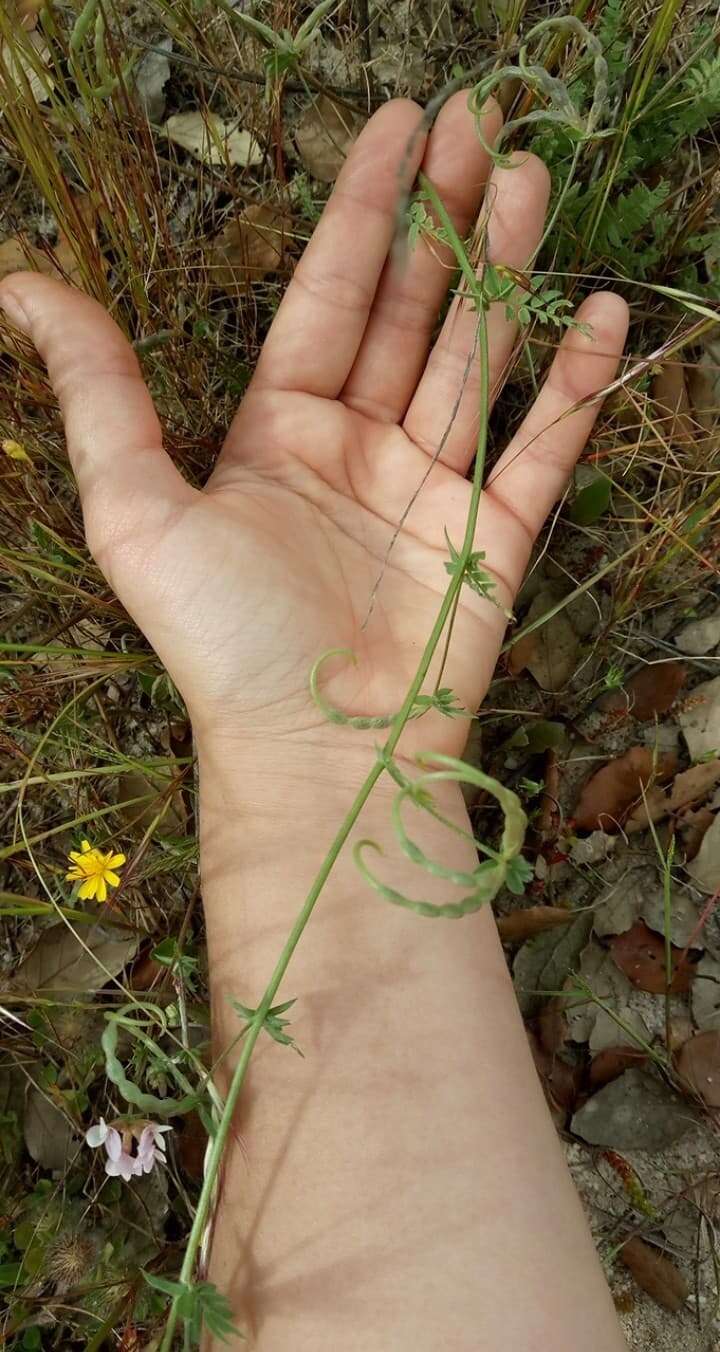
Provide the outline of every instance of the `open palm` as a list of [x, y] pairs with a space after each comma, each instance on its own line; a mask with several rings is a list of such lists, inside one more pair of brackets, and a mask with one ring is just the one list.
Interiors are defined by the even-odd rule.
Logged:
[[[352, 649], [358, 663], [335, 657], [322, 672], [326, 698], [352, 715], [391, 714], [401, 703], [448, 583], [446, 534], [459, 547], [470, 501], [466, 477], [476, 440], [478, 389], [473, 353], [476, 320], [470, 307], [455, 299], [429, 356], [431, 333], [453, 273], [450, 252], [422, 238], [404, 265], [388, 260], [395, 224], [399, 169], [421, 115], [415, 104], [397, 100], [376, 113], [354, 147], [319, 226], [293, 278], [216, 468], [202, 493], [186, 484], [162, 448], [160, 428], [132, 351], [110, 318], [86, 296], [31, 273], [12, 276], [0, 287], [0, 303], [38, 345], [63, 408], [70, 456], [78, 479], [90, 547], [112, 586], [161, 656], [185, 697], [196, 725], [240, 726], [262, 738], [301, 734], [324, 722], [308, 691], [309, 668], [329, 648]], [[626, 332], [626, 309], [616, 296], [596, 293], [581, 309], [592, 338], [571, 331], [561, 346], [540, 396], [494, 471], [481, 503], [477, 537], [502, 606], [511, 605], [537, 532], [587, 438], [596, 408], [573, 406], [611, 380]], [[433, 181], [461, 233], [467, 232], [479, 210], [489, 167], [463, 94], [448, 102], [429, 138], [417, 136], [411, 162]], [[548, 194], [548, 175], [537, 158], [521, 154], [512, 168], [494, 170], [489, 187], [488, 254], [512, 267], [524, 267], [540, 236]], [[502, 610], [464, 589], [443, 681], [467, 707], [476, 707], [487, 687], [505, 626]], [[500, 305], [490, 312], [491, 382], [499, 384], [516, 342], [515, 328]], [[467, 726], [439, 719], [433, 745], [459, 752]], [[496, 135], [501, 117], [494, 105], [485, 113], [485, 138]], [[396, 530], [412, 499], [412, 507], [390, 551]]]

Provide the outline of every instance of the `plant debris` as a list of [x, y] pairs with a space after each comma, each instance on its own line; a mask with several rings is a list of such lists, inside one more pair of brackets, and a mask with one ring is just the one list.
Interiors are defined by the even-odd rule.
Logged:
[[709, 1107], [720, 1108], [720, 1030], [714, 1029], [698, 1033], [683, 1044], [678, 1055], [676, 1064], [678, 1075], [687, 1083], [691, 1090], [698, 1094]]
[[246, 295], [252, 284], [263, 280], [271, 273], [278, 271], [283, 263], [287, 241], [288, 222], [281, 213], [268, 206], [250, 206], [238, 217], [230, 220], [221, 234], [213, 240], [207, 254], [207, 263], [213, 284], [234, 296]]
[[675, 756], [667, 755], [656, 757], [649, 747], [635, 746], [621, 756], [611, 761], [588, 780], [584, 786], [575, 813], [576, 824], [583, 830], [601, 830], [610, 834], [620, 829], [634, 806], [653, 782], [665, 782], [672, 776], [676, 765]]
[[350, 149], [360, 130], [362, 119], [324, 94], [318, 97], [305, 111], [296, 125], [294, 134], [300, 157], [306, 170], [317, 180], [324, 183], [334, 182]]
[[657, 1249], [647, 1243], [638, 1236], [634, 1236], [623, 1244], [620, 1250], [620, 1257], [640, 1287], [659, 1305], [666, 1309], [676, 1312], [681, 1309], [689, 1293], [689, 1286], [682, 1274], [674, 1263]]
[[164, 128], [165, 134], [170, 141], [188, 151], [197, 159], [209, 165], [254, 166], [262, 163], [263, 155], [261, 147], [250, 131], [240, 128], [236, 122], [228, 122], [215, 114], [198, 110], [173, 115], [167, 121]]

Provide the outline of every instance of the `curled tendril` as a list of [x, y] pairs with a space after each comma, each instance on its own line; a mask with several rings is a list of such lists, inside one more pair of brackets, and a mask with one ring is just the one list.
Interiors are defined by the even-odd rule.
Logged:
[[[334, 648], [322, 653], [311, 669], [309, 680], [310, 693], [315, 703], [326, 718], [332, 723], [362, 730], [379, 729], [386, 729], [392, 726], [398, 716], [398, 712], [384, 716], [353, 716], [345, 713], [329, 703], [319, 688], [320, 671], [325, 662], [335, 656], [346, 656], [353, 665], [357, 665], [357, 657], [351, 649], [343, 648]], [[473, 717], [469, 711], [456, 704], [453, 692], [447, 689], [439, 689], [432, 695], [419, 695], [408, 717], [414, 720], [422, 716], [432, 708], [450, 717]]]
[[189, 1094], [180, 1099], [161, 1098], [145, 1092], [127, 1077], [123, 1066], [117, 1055], [117, 1045], [119, 1033], [121, 1027], [140, 1041], [160, 1058], [183, 1087], [187, 1087], [187, 1081], [173, 1064], [172, 1059], [164, 1056], [161, 1049], [142, 1029], [143, 1024], [150, 1026], [158, 1022], [164, 1033], [167, 1026], [164, 1012], [158, 1006], [139, 1003], [123, 1007], [114, 1013], [106, 1015], [107, 1022], [101, 1037], [101, 1044], [105, 1057], [107, 1078], [116, 1086], [127, 1102], [149, 1114], [162, 1117], [182, 1115], [199, 1106], [199, 1095]]
[[326, 661], [335, 656], [346, 656], [353, 665], [357, 665], [357, 657], [351, 649], [343, 648], [334, 648], [322, 653], [312, 667], [309, 680], [311, 697], [327, 719], [332, 723], [364, 730], [389, 728], [398, 714], [383, 716], [350, 716], [330, 704], [319, 690], [319, 671]]
[[[499, 147], [520, 127], [539, 122], [556, 122], [572, 129], [584, 140], [595, 136], [606, 105], [608, 88], [608, 69], [600, 41], [577, 17], [568, 15], [546, 19], [531, 28], [519, 52], [517, 65], [504, 65], [486, 76], [475, 85], [470, 96], [470, 106], [475, 115], [478, 136], [491, 158], [500, 165], [507, 165], [508, 157]], [[592, 103], [584, 119], [574, 105], [564, 82], [553, 76], [540, 64], [529, 64], [527, 54], [529, 45], [544, 34], [557, 29], [572, 34], [580, 39], [593, 63], [594, 90]], [[517, 79], [518, 75], [529, 89], [544, 97], [550, 104], [504, 123], [494, 147], [487, 144], [482, 134], [480, 113], [490, 94], [507, 79]]]
[[[357, 843], [353, 852], [356, 863], [367, 882], [386, 900], [427, 917], [459, 918], [475, 911], [492, 901], [504, 884], [512, 882], [514, 886], [525, 877], [520, 856], [527, 820], [518, 795], [484, 772], [455, 758], [439, 753], [426, 753], [417, 758], [420, 766], [439, 766], [410, 782], [400, 773], [393, 776], [400, 786], [393, 805], [393, 824], [399, 844], [406, 857], [430, 874], [471, 890], [457, 902], [438, 904], [407, 897], [381, 881], [372, 873], [363, 856], [369, 848], [379, 854], [384, 852], [374, 841], [366, 839]], [[402, 806], [409, 799], [421, 808], [427, 808], [427, 794], [431, 785], [444, 781], [469, 784], [482, 789], [496, 799], [503, 813], [504, 821], [500, 844], [497, 852], [481, 842], [475, 842], [487, 858], [472, 872], [449, 869], [428, 857], [408, 835], [402, 819]]]

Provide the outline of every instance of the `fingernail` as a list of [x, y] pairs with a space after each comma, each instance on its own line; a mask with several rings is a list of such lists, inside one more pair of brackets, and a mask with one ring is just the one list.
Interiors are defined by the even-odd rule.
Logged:
[[14, 327], [29, 336], [31, 327], [29, 319], [24, 307], [21, 302], [14, 293], [3, 288], [0, 292], [0, 306]]

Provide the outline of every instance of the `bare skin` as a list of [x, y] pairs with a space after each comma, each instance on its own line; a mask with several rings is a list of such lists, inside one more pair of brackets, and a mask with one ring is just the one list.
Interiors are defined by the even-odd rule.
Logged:
[[[375, 735], [329, 726], [308, 695], [308, 670], [328, 647], [352, 648], [359, 662], [328, 664], [326, 696], [350, 714], [392, 713], [401, 703], [447, 586], [445, 530], [459, 544], [467, 515], [477, 418], [477, 376], [469, 378], [447, 442], [389, 558], [369, 623], [366, 610], [394, 529], [449, 424], [473, 344], [474, 316], [456, 301], [432, 352], [429, 337], [452, 273], [448, 257], [421, 241], [402, 271], [387, 261], [394, 228], [398, 167], [421, 112], [397, 100], [377, 113], [358, 140], [285, 297], [219, 460], [202, 493], [186, 484], [163, 449], [160, 428], [133, 353], [114, 324], [93, 301], [44, 277], [19, 273], [0, 285], [0, 304], [38, 346], [61, 404], [91, 550], [117, 594], [165, 662], [191, 709], [201, 767], [201, 859], [218, 1045], [226, 1045], [238, 1030], [227, 996], [256, 1004], [329, 841], [372, 762]], [[491, 914], [455, 922], [427, 921], [384, 905], [362, 884], [347, 853], [336, 869], [291, 968], [287, 992], [300, 995], [293, 1029], [306, 1060], [260, 1042], [238, 1125], [248, 1152], [230, 1151], [210, 1268], [260, 1352], [407, 1350], [617, 1352], [626, 1346], [533, 1071]], [[574, 406], [613, 379], [627, 329], [626, 307], [618, 297], [596, 293], [580, 310], [593, 339], [571, 332], [563, 342], [537, 400], [493, 472], [481, 503], [477, 537], [505, 605], [519, 587], [534, 539], [589, 435], [598, 405]], [[429, 138], [416, 139], [414, 164], [430, 176], [463, 234], [479, 211], [490, 168], [461, 94], [447, 104]], [[548, 193], [547, 172], [533, 156], [520, 155], [514, 168], [492, 172], [489, 256], [523, 268], [541, 234]], [[501, 611], [465, 589], [444, 679], [468, 708], [480, 705], [496, 662], [505, 624]], [[433, 715], [409, 726], [400, 748], [407, 757], [420, 747], [461, 755], [467, 724]], [[412, 825], [423, 849], [459, 869], [474, 867], [472, 847], [420, 815]], [[492, 384], [499, 382], [517, 336], [502, 307], [490, 313]], [[393, 855], [388, 787], [379, 786], [359, 825]], [[386, 876], [406, 893], [440, 897], [410, 870], [388, 860]], [[461, 795], [450, 786], [442, 805], [460, 824], [468, 825]], [[496, 135], [501, 115], [493, 105], [485, 115], [485, 138]]]

